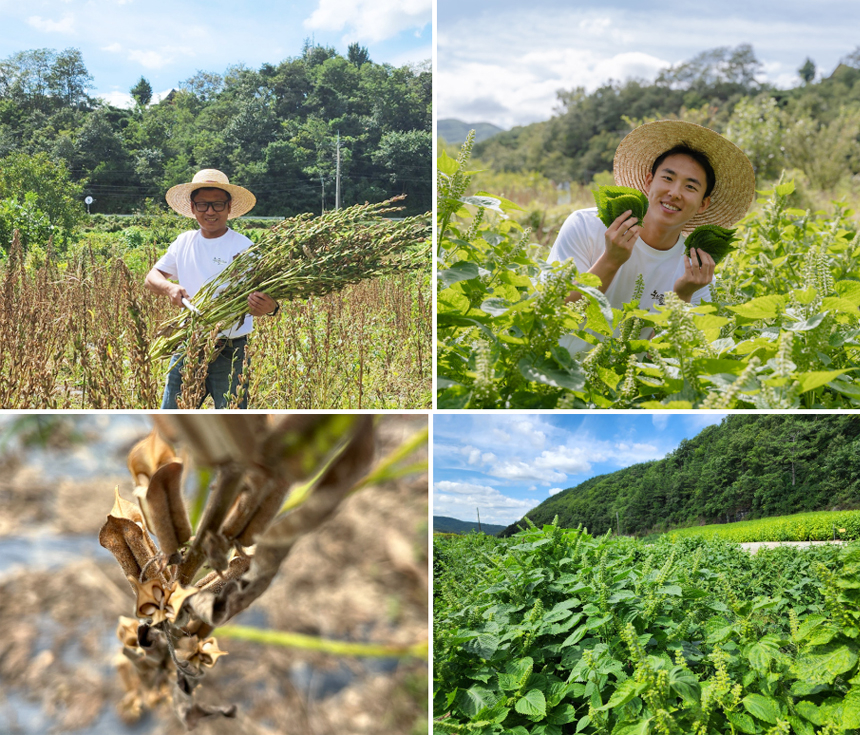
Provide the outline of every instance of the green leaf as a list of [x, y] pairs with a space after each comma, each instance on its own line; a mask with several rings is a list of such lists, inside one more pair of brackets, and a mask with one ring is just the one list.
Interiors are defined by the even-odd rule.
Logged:
[[493, 706], [497, 703], [498, 699], [497, 695], [488, 689], [478, 685], [474, 685], [468, 689], [460, 691], [456, 699], [457, 704], [463, 712], [472, 717], [482, 710]]
[[800, 385], [800, 392], [803, 393], [825, 385], [841, 374], [848, 372], [848, 368], [843, 370], [823, 371], [816, 371], [797, 374], [795, 377]]
[[460, 201], [466, 204], [492, 210], [503, 217], [508, 217], [501, 205], [501, 200], [498, 198], [490, 196], [468, 196], [466, 197], [461, 197]]
[[538, 689], [533, 689], [515, 703], [515, 707], [516, 711], [527, 716], [532, 717], [541, 718], [546, 716], [546, 704], [544, 695], [542, 691]]
[[814, 683], [831, 683], [835, 677], [848, 671], [857, 663], [858, 658], [857, 654], [845, 645], [836, 642], [814, 648], [815, 653], [804, 655], [797, 659], [794, 667], [798, 679]]
[[493, 316], [501, 316], [507, 312], [511, 305], [506, 299], [498, 298], [490, 298], [483, 301], [480, 306], [481, 310]]
[[793, 180], [777, 185], [775, 188], [775, 192], [777, 196], [783, 197], [787, 196], [791, 194], [795, 191], [795, 185]]
[[497, 649], [500, 643], [499, 639], [495, 636], [488, 634], [481, 634], [462, 645], [463, 649], [471, 653], [475, 654], [484, 659], [490, 659]]
[[638, 683], [633, 678], [629, 678], [620, 683], [611, 696], [608, 702], [597, 709], [600, 711], [611, 709], [622, 706], [631, 700], [647, 688], [647, 683]]
[[742, 732], [752, 734], [759, 732], [753, 719], [748, 715], [741, 713], [725, 712], [727, 719], [738, 729]]
[[571, 373], [564, 372], [551, 366], [544, 360], [534, 360], [524, 356], [518, 363], [518, 368], [522, 376], [528, 380], [541, 383], [558, 388], [564, 388], [575, 391], [583, 389], [585, 383], [585, 377], [581, 372]]
[[448, 287], [457, 282], [461, 281], [474, 279], [479, 277], [479, 268], [477, 264], [467, 261], [458, 261], [449, 268], [437, 272], [437, 278], [443, 285], [443, 287]]
[[770, 319], [776, 317], [785, 304], [785, 297], [778, 295], [772, 294], [753, 299], [745, 303], [734, 306], [728, 306], [727, 308], [743, 317], [751, 319]]
[[780, 713], [777, 700], [754, 693], [746, 696], [742, 701], [745, 708], [751, 714], [759, 719], [774, 725]]
[[457, 160], [451, 157], [443, 151], [439, 153], [437, 160], [437, 170], [450, 176], [454, 175], [458, 169], [458, 164]]

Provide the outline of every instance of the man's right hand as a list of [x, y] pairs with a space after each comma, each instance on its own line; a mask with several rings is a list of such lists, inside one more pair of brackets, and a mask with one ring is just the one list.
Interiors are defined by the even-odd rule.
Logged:
[[606, 245], [605, 256], [610, 266], [617, 270], [630, 258], [641, 228], [638, 224], [638, 218], [631, 216], [633, 210], [628, 210], [615, 219], [605, 233], [605, 239]]
[[166, 294], [173, 305], [182, 306], [182, 298], [189, 298], [189, 294], [181, 285], [173, 283], [169, 283], [169, 285], [166, 289]]

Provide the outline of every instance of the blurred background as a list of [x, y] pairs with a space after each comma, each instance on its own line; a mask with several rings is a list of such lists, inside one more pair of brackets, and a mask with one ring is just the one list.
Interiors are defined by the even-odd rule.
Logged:
[[[152, 421], [145, 415], [3, 414], [0, 418], [0, 659], [0, 732], [21, 735], [74, 732], [113, 735], [185, 732], [168, 703], [130, 723], [122, 719], [117, 707], [125, 692], [115, 666], [121, 647], [115, 633], [119, 615], [133, 615], [133, 594], [114, 558], [98, 544], [98, 532], [113, 504], [114, 487], [131, 500], [133, 484], [125, 464], [127, 451], [152, 429]], [[338, 640], [406, 645], [428, 640], [427, 553], [428, 517], [427, 474], [421, 473], [367, 488], [350, 496], [318, 531], [303, 538], [287, 558], [270, 590], [230, 623], [288, 631]], [[268, 734], [427, 733], [427, 661], [411, 658], [355, 658], [220, 638], [219, 647], [229, 652], [206, 676], [195, 694], [202, 705], [239, 706], [237, 719], [202, 720], [195, 732]], [[378, 423], [380, 458], [427, 425], [427, 416], [385, 416]], [[426, 446], [411, 459], [426, 459]]]

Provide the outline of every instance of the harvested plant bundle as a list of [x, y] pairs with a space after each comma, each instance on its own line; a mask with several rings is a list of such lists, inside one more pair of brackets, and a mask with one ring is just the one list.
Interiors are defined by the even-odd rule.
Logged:
[[621, 186], [598, 186], [593, 192], [598, 211], [598, 216], [607, 228], [624, 212], [631, 209], [633, 216], [637, 217], [640, 227], [648, 208], [648, 198], [637, 189]]
[[429, 262], [430, 223], [426, 216], [411, 217], [396, 221], [381, 216], [403, 208], [391, 205], [402, 196], [381, 203], [358, 205], [318, 216], [304, 214], [279, 222], [253, 246], [234, 259], [217, 278], [209, 282], [195, 295], [194, 304], [201, 314], [193, 315], [185, 311], [166, 321], [150, 348], [150, 358], [166, 357], [180, 349], [195, 328], [227, 328], [243, 320], [247, 312], [247, 297], [256, 290], [266, 293], [277, 301], [299, 299], [323, 295], [359, 281], [420, 266]]
[[717, 264], [727, 256], [734, 248], [733, 243], [737, 238], [734, 237], [736, 229], [727, 229], [714, 224], [706, 224], [696, 228], [686, 237], [685, 244], [686, 249], [685, 253], [689, 258], [690, 248], [702, 249], [711, 256]]

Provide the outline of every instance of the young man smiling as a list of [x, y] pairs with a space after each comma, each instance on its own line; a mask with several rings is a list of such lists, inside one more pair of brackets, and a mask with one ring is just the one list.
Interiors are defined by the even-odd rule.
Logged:
[[[257, 200], [246, 188], [230, 184], [227, 177], [219, 170], [208, 169], [197, 172], [191, 183], [172, 187], [166, 194], [167, 203], [178, 213], [197, 220], [200, 229], [185, 232], [176, 239], [147, 275], [145, 285], [153, 293], [167, 296], [172, 304], [183, 307], [183, 300], [190, 301], [201, 287], [221, 273], [234, 258], [252, 245], [252, 241], [229, 228], [226, 221], [251, 211]], [[206, 391], [212, 396], [216, 408], [226, 408], [231, 397], [236, 395], [243, 368], [246, 338], [252, 328], [252, 317], [277, 313], [278, 306], [272, 298], [262, 292], [255, 292], [248, 297], [248, 315], [242, 323], [221, 332], [218, 347], [220, 352], [207, 368]], [[174, 354], [169, 371], [161, 408], [177, 408], [177, 399], [181, 391], [181, 376], [184, 360]], [[247, 392], [238, 406], [245, 409], [247, 403]]]
[[[629, 211], [619, 216], [607, 229], [598, 218], [595, 208], [576, 211], [564, 222], [548, 259], [550, 263], [573, 258], [579, 271], [593, 273], [601, 279], [600, 289], [615, 309], [632, 299], [638, 275], [642, 275], [645, 287], [640, 302], [640, 308], [653, 311], [664, 302], [666, 292], [673, 291], [684, 301], [695, 304], [709, 297], [709, 287], [714, 271], [714, 260], [704, 251], [692, 249], [689, 257], [685, 256], [684, 236], [700, 225], [711, 223], [729, 227], [744, 216], [755, 195], [755, 180], [752, 165], [742, 151], [717, 133], [701, 126], [680, 121], [657, 121], [640, 126], [626, 136], [617, 149], [614, 161], [615, 184], [636, 188], [646, 194], [649, 206], [641, 227]], [[568, 298], [574, 301], [582, 296], [574, 291]]]

